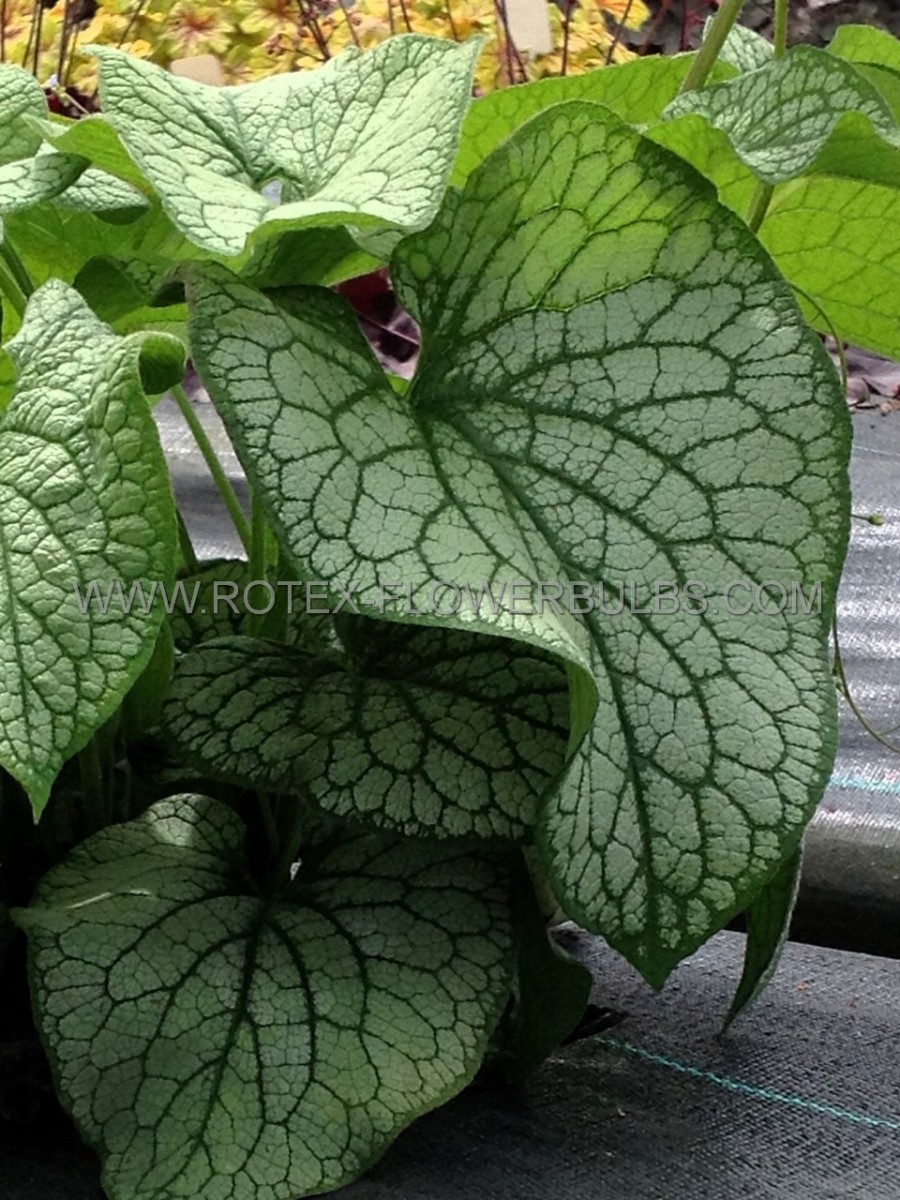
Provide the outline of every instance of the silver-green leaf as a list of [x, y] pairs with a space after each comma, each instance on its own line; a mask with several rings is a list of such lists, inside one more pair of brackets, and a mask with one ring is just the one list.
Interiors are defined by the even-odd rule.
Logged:
[[149, 203], [146, 197], [130, 184], [96, 168], [87, 168], [75, 182], [56, 198], [56, 203], [72, 211], [92, 213], [105, 216], [109, 219], [122, 222], [135, 218], [149, 209]]
[[170, 339], [141, 336], [119, 338], [97, 320], [77, 293], [59, 282], [49, 282], [31, 297], [22, 329], [6, 347], [18, 371], [15, 394], [0, 424], [0, 649], [3, 683], [0, 699], [0, 763], [27, 789], [36, 815], [42, 811], [59, 768], [114, 711], [152, 654], [163, 612], [126, 612], [114, 601], [104, 613], [100, 603], [84, 603], [91, 583], [97, 581], [103, 594], [120, 580], [126, 596], [132, 584], [172, 580], [175, 537], [174, 507], [157, 431], [141, 386], [141, 365], [177, 361]]
[[363, 818], [409, 835], [483, 836], [523, 840], [531, 835], [541, 797], [563, 772], [568, 731], [568, 688], [560, 664], [533, 650], [493, 638], [433, 628], [413, 628], [363, 622], [365, 649], [348, 661], [256, 639], [235, 636], [205, 644], [180, 660], [165, 712], [165, 722], [180, 751], [212, 777], [241, 780], [272, 793], [305, 788], [323, 808], [349, 818]]
[[510, 993], [512, 965], [506, 872], [493, 855], [438, 843], [368, 834], [308, 847], [290, 887], [273, 895], [250, 886], [243, 856], [244, 826], [228, 807], [201, 796], [179, 796], [157, 804], [138, 820], [94, 835], [45, 878], [30, 909], [15, 914], [29, 936], [36, 1013], [64, 1103], [104, 1161], [103, 1187], [112, 1200], [286, 1200], [335, 1188], [364, 1170], [412, 1119], [449, 1098], [472, 1078]]
[[[438, 208], [455, 153], [460, 123], [469, 99], [474, 62], [481, 44], [477, 38], [463, 44], [409, 35], [395, 38], [363, 55], [351, 47], [319, 70], [283, 75], [235, 88], [217, 88], [176, 77], [149, 63], [107, 48], [98, 48], [103, 119], [112, 125], [173, 221], [196, 246], [228, 259], [242, 255], [251, 236], [256, 242], [291, 229], [339, 225], [385, 226], [407, 232], [425, 227]], [[276, 206], [260, 189], [274, 178], [288, 184], [300, 197]]]
[[[835, 750], [836, 704], [825, 652], [830, 612], [847, 538], [849, 420], [834, 370], [765, 252], [696, 174], [596, 104], [553, 106], [524, 127], [474, 171], [461, 195], [451, 193], [433, 227], [402, 245], [392, 271], [404, 301], [423, 328], [423, 356], [410, 391], [396, 395], [334, 297], [315, 292], [269, 298], [222, 274], [190, 280], [192, 351], [281, 544], [303, 577], [357, 585], [356, 599], [369, 614], [411, 620], [407, 598], [421, 611], [436, 580], [474, 589], [520, 582], [606, 585], [606, 610], [573, 615], [565, 604], [478, 610], [437, 617], [446, 628], [473, 629], [533, 644], [568, 662], [573, 695], [571, 771], [540, 808], [538, 833], [552, 887], [569, 915], [603, 934], [655, 982], [747, 902], [798, 838], [821, 794]], [[821, 583], [821, 602], [774, 612], [730, 610], [727, 585], [741, 580], [808, 592]], [[682, 591], [680, 603], [652, 606], [655, 587], [665, 583]], [[691, 580], [702, 583], [708, 603], [698, 612], [682, 592]], [[385, 603], [385, 588], [398, 580], [408, 588], [404, 599]]]
[[[774, 45], [757, 32], [741, 24], [736, 24], [730, 30], [719, 54], [719, 61], [727, 63], [740, 72], [751, 71], [766, 65], [772, 61], [774, 53]], [[714, 19], [710, 16], [704, 26], [704, 40], [708, 37], [710, 28]]]
[[876, 135], [891, 147], [900, 148], [900, 132], [890, 108], [872, 84], [850, 64], [827, 52], [801, 45], [792, 49], [786, 56], [729, 81], [679, 95], [667, 108], [663, 117], [671, 121], [688, 114], [698, 114], [727, 135], [738, 157], [763, 181], [773, 184], [794, 178], [812, 165], [837, 126], [849, 113], [864, 116]]
[[26, 209], [58, 195], [77, 180], [87, 165], [86, 160], [52, 152], [8, 163], [0, 167], [0, 216]]

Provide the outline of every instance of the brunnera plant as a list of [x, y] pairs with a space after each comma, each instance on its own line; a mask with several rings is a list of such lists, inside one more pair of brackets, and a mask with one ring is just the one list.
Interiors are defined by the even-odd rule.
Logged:
[[[33, 1008], [62, 1101], [101, 1158], [111, 1200], [281, 1200], [331, 1189], [361, 1173], [412, 1119], [462, 1089], [487, 1058], [521, 1077], [579, 1021], [591, 980], [547, 938], [548, 907], [600, 934], [658, 987], [675, 965], [740, 911], [750, 912], [747, 960], [731, 1016], [755, 996], [775, 964], [796, 888], [801, 839], [833, 765], [837, 719], [827, 640], [848, 533], [849, 414], [816, 328], [892, 353], [896, 341], [882, 281], [897, 235], [896, 43], [866, 31], [844, 33], [827, 52], [786, 49], [731, 30], [739, 4], [725, 3], [698, 55], [639, 62], [468, 101], [477, 47], [406, 36], [310, 71], [231, 89], [207, 89], [110, 50], [99, 51], [102, 115], [52, 120], [31, 77], [12, 67], [0, 72], [0, 288], [3, 298], [0, 548], [2, 854], [48, 867], [32, 895], [4, 893], [28, 939]], [[199, 563], [173, 496], [151, 406], [168, 389], [185, 412], [247, 550], [243, 561]], [[410, 385], [383, 372], [333, 284], [384, 263], [422, 331], [422, 353]], [[90, 589], [170, 587], [176, 578], [204, 598], [218, 580], [316, 583], [324, 613], [279, 604], [263, 615], [82, 604]], [[247, 476], [253, 506], [246, 517], [179, 383], [188, 357], [211, 395]], [[525, 580], [576, 595], [586, 580], [630, 601], [599, 606], [503, 602]], [[728, 605], [734, 580], [753, 591], [820, 592], [822, 604]], [[842, 238], [857, 209], [874, 230], [861, 242]], [[435, 584], [480, 603], [430, 604]], [[661, 581], [691, 602], [651, 604]], [[10, 818], [29, 805], [38, 825], [29, 833]]]

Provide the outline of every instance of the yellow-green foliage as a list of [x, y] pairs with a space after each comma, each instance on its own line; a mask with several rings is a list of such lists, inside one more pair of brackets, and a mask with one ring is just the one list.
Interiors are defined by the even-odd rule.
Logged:
[[[66, 46], [61, 47], [67, 5], [62, 2], [41, 12], [39, 38], [35, 18], [41, 0], [7, 0], [2, 43], [5, 61], [33, 65], [36, 58], [38, 77], [45, 83], [55, 73], [89, 90], [94, 82], [93, 61], [79, 54], [77, 46], [98, 43], [117, 46], [166, 66], [180, 58], [212, 53], [220, 59], [228, 82], [242, 82], [273, 73], [315, 66], [355, 41], [365, 48], [406, 30], [461, 39], [480, 31], [491, 39], [479, 62], [478, 85], [485, 90], [510, 82], [510, 61], [513, 81], [557, 73], [561, 70], [564, 29], [559, 7], [548, 4], [557, 48], [553, 53], [525, 61], [525, 56], [509, 55], [494, 0], [330, 0], [235, 0], [224, 3], [205, 0], [106, 0], [91, 20], [71, 27]], [[604, 63], [614, 43], [613, 32], [623, 17], [627, 28], [639, 28], [649, 15], [643, 0], [584, 0], [573, 12], [569, 29], [567, 70], [575, 74]], [[612, 59], [618, 62], [631, 55], [618, 43], [612, 50]], [[68, 9], [76, 14], [83, 7], [77, 0], [69, 0]]]

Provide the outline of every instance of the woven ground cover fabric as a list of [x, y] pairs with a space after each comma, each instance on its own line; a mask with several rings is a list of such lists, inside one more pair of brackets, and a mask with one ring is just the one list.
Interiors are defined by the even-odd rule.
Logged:
[[[770, 989], [725, 1037], [717, 1036], [740, 968], [743, 936], [722, 933], [678, 969], [658, 997], [597, 939], [563, 930], [567, 943], [592, 965], [596, 976], [595, 1000], [624, 1015], [610, 1032], [578, 1042], [555, 1054], [522, 1093], [480, 1079], [463, 1096], [409, 1129], [366, 1178], [336, 1194], [340, 1200], [540, 1200], [551, 1196], [587, 1200], [896, 1200], [900, 1163], [900, 1085], [896, 1049], [900, 1035], [900, 962], [791, 943]], [[31, 1141], [0, 1126], [0, 1192], [5, 1200], [99, 1200], [96, 1162], [71, 1139]]]
[[541, 1200], [550, 1195], [576, 1200], [669, 1200], [896, 1200], [900, 1157], [900, 1082], [896, 1056], [900, 963], [792, 944], [777, 977], [757, 1007], [722, 1040], [717, 1035], [740, 964], [743, 937], [723, 933], [678, 970], [659, 998], [596, 939], [581, 937], [577, 942], [598, 973], [597, 1000], [627, 1014], [611, 1033], [578, 1043], [555, 1055], [522, 1098], [482, 1087], [424, 1121], [397, 1144], [369, 1178], [339, 1194], [342, 1200], [448, 1200], [461, 1196], [487, 1200]]

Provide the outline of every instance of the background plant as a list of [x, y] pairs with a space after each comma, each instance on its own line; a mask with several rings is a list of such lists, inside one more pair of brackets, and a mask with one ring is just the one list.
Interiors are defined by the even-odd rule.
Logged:
[[200, 0], [108, 0], [101, 4], [61, 3], [47, 8], [30, 0], [7, 0], [5, 32], [0, 60], [30, 66], [42, 82], [53, 76], [90, 92], [96, 83], [94, 60], [79, 53], [78, 45], [107, 44], [168, 67], [173, 60], [200, 54], [216, 54], [230, 83], [241, 83], [275, 73], [315, 67], [351, 44], [369, 49], [395, 34], [413, 32], [460, 41], [479, 33], [488, 39], [475, 78], [482, 89], [558, 73], [578, 74], [608, 61], [623, 62], [632, 55], [621, 43], [621, 29], [638, 30], [650, 14], [642, 0], [590, 0], [572, 7], [567, 21], [555, 2], [547, 5], [555, 51], [533, 58], [518, 50], [507, 35], [503, 7], [493, 0], [356, 0], [352, 3], [324, 3], [314, 0], [231, 0], [227, 3], [204, 3]]

